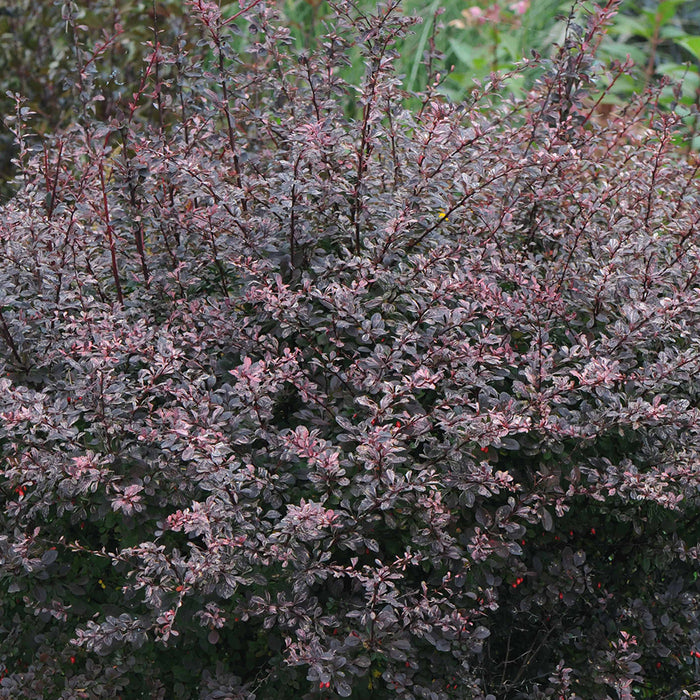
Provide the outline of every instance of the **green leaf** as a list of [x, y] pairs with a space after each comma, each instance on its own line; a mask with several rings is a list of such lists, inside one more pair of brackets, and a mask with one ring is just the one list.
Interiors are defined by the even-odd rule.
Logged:
[[476, 53], [471, 46], [468, 45], [455, 39], [450, 39], [449, 41], [450, 47], [459, 61], [466, 65], [471, 65], [476, 57]]
[[693, 55], [696, 60], [700, 61], [700, 36], [691, 36], [687, 36], [676, 39], [676, 43], [684, 48]]
[[684, 0], [665, 0], [658, 4], [656, 16], [659, 20], [659, 24], [662, 25], [666, 23], [675, 16], [677, 7], [686, 1]]
[[623, 15], [618, 15], [610, 32], [616, 36], [624, 35], [639, 36], [649, 39], [653, 36], [653, 27], [651, 27], [645, 22], [641, 21], [638, 17], [634, 17]]

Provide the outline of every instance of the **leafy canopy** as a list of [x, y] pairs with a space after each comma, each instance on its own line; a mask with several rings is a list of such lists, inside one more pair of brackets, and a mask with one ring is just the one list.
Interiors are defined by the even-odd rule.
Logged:
[[[0, 628], [1, 698], [278, 698], [280, 690], [301, 698], [577, 698], [688, 697], [700, 681], [698, 456], [699, 331], [698, 158], [676, 145], [677, 115], [655, 109], [658, 90], [650, 89], [603, 121], [594, 117], [596, 103], [630, 66], [596, 64], [595, 51], [618, 5], [583, 6], [552, 60], [532, 59], [519, 69], [540, 77], [520, 100], [503, 97], [504, 76], [494, 75], [459, 105], [443, 99], [435, 73], [410, 110], [394, 67], [396, 43], [414, 24], [393, 0], [370, 13], [336, 2], [317, 51], [299, 52], [274, 7], [258, 0], [225, 17], [214, 2], [188, 2], [197, 30], [168, 46], [156, 30], [138, 87], [102, 112], [104, 90], [92, 78], [112, 45], [109, 31], [94, 49], [78, 43], [73, 88], [78, 107], [73, 124], [38, 142], [29, 136], [31, 120], [17, 96], [18, 191], [0, 215]], [[350, 48], [361, 52], [366, 72], [356, 85], [341, 78]], [[79, 38], [81, 29], [68, 10], [68, 28]]]

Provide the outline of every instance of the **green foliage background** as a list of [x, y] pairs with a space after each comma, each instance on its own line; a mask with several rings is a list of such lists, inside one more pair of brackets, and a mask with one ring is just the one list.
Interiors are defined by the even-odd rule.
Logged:
[[[15, 94], [25, 99], [24, 106], [36, 113], [32, 124], [38, 135], [73, 122], [81, 110], [75, 75], [76, 53], [107, 44], [96, 60], [86, 62], [87, 77], [104, 97], [101, 116], [118, 116], [118, 105], [138, 89], [150, 43], [157, 39], [168, 46], [178, 37], [194, 35], [186, 3], [181, 0], [104, 0], [78, 1], [10, 0], [0, 5], [0, 114], [5, 122], [0, 128], [0, 201], [10, 196], [14, 142], [8, 119], [17, 109]], [[422, 89], [427, 80], [439, 79], [443, 92], [457, 102], [494, 69], [506, 71], [532, 50], [547, 56], [555, 42], [562, 40], [566, 17], [572, 9], [572, 0], [536, 0], [521, 17], [510, 0], [442, 0], [406, 0], [404, 13], [419, 15], [423, 21], [401, 47], [398, 68], [408, 92]], [[697, 120], [689, 109], [700, 102], [700, 5], [686, 0], [624, 0], [598, 56], [602, 60], [633, 58], [637, 68], [634, 77], [620, 79], [611, 94], [623, 100], [662, 76], [684, 81], [680, 99], [669, 89], [663, 97], [667, 105], [687, 110], [688, 146], [698, 149]], [[329, 9], [326, 0], [280, 0], [298, 47], [313, 48], [322, 34]], [[486, 14], [498, 9], [499, 22], [472, 23], [464, 22], [471, 6]], [[359, 80], [364, 70], [359, 52], [351, 53], [346, 78]], [[425, 53], [433, 44], [440, 54], [439, 64], [425, 65]], [[222, 0], [223, 14], [236, 12], [239, 4]], [[360, 11], [374, 7], [370, 0], [357, 0]], [[524, 87], [513, 81], [508, 88], [517, 92]], [[182, 51], [189, 49], [183, 40]]]

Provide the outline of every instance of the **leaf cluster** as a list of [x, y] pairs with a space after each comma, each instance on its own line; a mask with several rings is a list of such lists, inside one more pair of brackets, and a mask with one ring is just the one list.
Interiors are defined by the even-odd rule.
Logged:
[[[396, 47], [414, 23], [393, 0], [372, 12], [338, 1], [317, 50], [300, 52], [274, 6], [254, 0], [228, 15], [207, 0], [190, 0], [193, 34], [170, 46], [155, 37], [136, 92], [117, 96], [109, 114], [100, 111], [104, 90], [85, 67], [106, 61], [104, 45], [81, 47], [80, 109], [72, 123], [40, 141], [28, 138], [32, 117], [16, 98], [17, 194], [0, 209], [0, 659], [0, 698], [278, 698], [281, 690], [299, 698], [580, 698], [685, 697], [699, 682], [698, 498], [700, 335], [699, 160], [676, 146], [680, 117], [657, 109], [659, 90], [650, 88], [603, 124], [593, 118], [600, 81], [611, 86], [630, 66], [616, 64], [601, 72], [594, 56], [618, 3], [588, 8], [550, 60], [534, 59], [520, 69], [540, 77], [522, 98], [503, 98], [507, 76], [494, 74], [462, 104], [444, 99], [435, 80], [409, 110], [395, 69]], [[362, 55], [365, 72], [355, 84], [342, 77], [351, 50]]]

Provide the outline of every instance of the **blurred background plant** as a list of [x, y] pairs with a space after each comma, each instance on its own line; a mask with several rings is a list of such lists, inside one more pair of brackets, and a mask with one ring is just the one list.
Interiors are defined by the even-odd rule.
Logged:
[[624, 2], [615, 22], [611, 27], [602, 48], [602, 57], [624, 59], [628, 53], [637, 67], [633, 77], [624, 77], [618, 84], [614, 94], [619, 100], [648, 86], [660, 78], [667, 78], [671, 82], [661, 94], [660, 103], [663, 108], [675, 110], [684, 116], [684, 121], [688, 131], [681, 137], [687, 150], [698, 150], [700, 143], [696, 110], [700, 104], [700, 5], [686, 0], [641, 0], [637, 2]]
[[[520, 60], [533, 52], [548, 56], [554, 45], [562, 42], [574, 6], [582, 3], [564, 0], [405, 0], [403, 12], [420, 16], [423, 21], [401, 46], [397, 64], [407, 93], [423, 89], [428, 82], [438, 80], [442, 92], [454, 101], [463, 100], [479, 82], [487, 80], [493, 71], [511, 71]], [[661, 107], [678, 109], [679, 104], [688, 112], [687, 123], [691, 135], [686, 144], [696, 150], [700, 144], [696, 137], [696, 122], [691, 106], [697, 106], [700, 87], [700, 4], [683, 0], [623, 0], [598, 53], [599, 60], [604, 63], [616, 60], [624, 62], [629, 54], [636, 67], [629, 75], [622, 76], [599, 108], [600, 116], [605, 119], [614, 107], [661, 78], [668, 77], [672, 83], [683, 82], [680, 95], [675, 95], [671, 84], [662, 92]], [[323, 32], [323, 21], [328, 12], [328, 4], [320, 0], [285, 0], [284, 9], [300, 48], [313, 46]], [[520, 84], [526, 78], [520, 73], [508, 83], [508, 90], [517, 95], [529, 86]], [[361, 76], [363, 68], [359, 61], [353, 61], [346, 76], [352, 83]], [[358, 8], [371, 7], [371, 0], [357, 0]]]
[[[9, 127], [22, 96], [22, 107], [35, 113], [31, 123], [38, 136], [77, 120], [88, 81], [93, 92], [103, 95], [100, 118], [111, 117], [139, 88], [154, 43], [177, 47], [179, 37], [195, 37], [197, 30], [190, 24], [187, 5], [180, 0], [77, 0], [6, 0], [0, 7], [0, 114], [5, 122], [0, 128], [0, 201], [6, 200], [14, 190], [10, 182], [17, 145]], [[461, 101], [494, 70], [507, 71], [532, 51], [545, 55], [563, 38], [573, 0], [405, 0], [404, 13], [419, 15], [424, 22], [399, 46], [398, 73], [403, 76], [407, 97], [434, 81], [452, 101]], [[688, 150], [700, 147], [696, 109], [700, 101], [700, 5], [686, 0], [624, 0], [597, 56], [603, 61], [633, 59], [636, 70], [620, 78], [597, 110], [603, 120], [632, 94], [665, 77], [671, 82], [660, 98], [662, 108], [680, 110], [688, 131], [680, 139]], [[330, 5], [324, 0], [278, 0], [300, 54], [313, 48], [324, 34]], [[345, 79], [355, 85], [361, 80], [364, 70], [359, 49], [349, 51]], [[503, 90], [519, 95], [527, 88], [520, 73]], [[219, 3], [225, 16], [238, 11], [239, 3], [223, 0]], [[75, 76], [76, 52], [81, 53], [84, 76]], [[358, 11], [368, 11], [373, 5], [372, 0], [356, 0]], [[183, 38], [179, 44], [183, 56], [190, 48]], [[141, 108], [140, 119], [154, 116]], [[347, 109], [351, 115], [356, 106], [348, 102]], [[682, 83], [682, 88], [674, 90], [673, 83]], [[177, 72], [178, 56], [172, 58]]]

